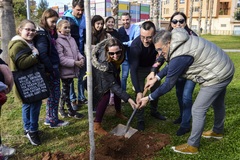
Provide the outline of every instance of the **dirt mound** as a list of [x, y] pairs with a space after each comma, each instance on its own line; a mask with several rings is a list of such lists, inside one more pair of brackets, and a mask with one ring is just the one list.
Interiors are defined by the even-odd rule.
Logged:
[[[145, 159], [152, 159], [150, 158], [154, 156], [154, 154], [160, 150], [165, 146], [170, 143], [170, 139], [169, 135], [164, 134], [156, 133], [137, 132], [133, 136], [128, 139], [127, 139], [123, 137], [116, 136], [109, 134], [100, 138], [98, 142], [96, 144], [95, 159], [98, 160], [124, 160]], [[71, 157], [70, 154], [64, 154], [60, 152], [54, 153], [52, 154], [48, 152], [49, 153], [44, 153], [43, 157], [45, 157], [41, 160], [85, 160], [89, 159], [89, 151], [77, 156]]]

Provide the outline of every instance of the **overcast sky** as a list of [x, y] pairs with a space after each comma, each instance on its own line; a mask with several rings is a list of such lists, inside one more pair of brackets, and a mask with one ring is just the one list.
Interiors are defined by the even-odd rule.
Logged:
[[[57, 6], [66, 4], [70, 3], [71, 5], [72, 0], [47, 0], [48, 4], [49, 2], [49, 7], [50, 7], [54, 6], [59, 5]], [[41, 0], [35, 0], [37, 4], [38, 5], [40, 1]]]

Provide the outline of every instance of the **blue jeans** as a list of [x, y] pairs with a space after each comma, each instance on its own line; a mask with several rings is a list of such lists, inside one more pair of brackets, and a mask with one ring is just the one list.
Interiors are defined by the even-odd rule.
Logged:
[[122, 74], [121, 83], [121, 87], [125, 92], [127, 88], [127, 80], [129, 73], [129, 69], [130, 69], [128, 60], [125, 59], [123, 63], [122, 64]]
[[178, 100], [180, 111], [180, 118], [182, 118], [182, 121], [180, 126], [184, 128], [190, 128], [191, 113], [192, 103], [192, 95], [196, 84], [193, 81], [184, 79], [185, 78], [178, 78], [176, 85], [176, 92]]
[[42, 101], [38, 101], [30, 104], [24, 104], [23, 102], [22, 107], [22, 117], [24, 130], [27, 130], [33, 132], [38, 131], [38, 124], [40, 111], [42, 103]]
[[85, 97], [84, 92], [85, 89], [84, 88], [83, 78], [85, 74], [86, 70], [86, 65], [85, 67], [80, 69], [78, 79], [78, 87], [77, 85], [78, 93], [78, 98], [76, 98], [76, 95], [74, 89], [74, 81], [71, 83], [70, 88], [70, 101], [72, 102], [77, 100], [81, 100], [81, 101], [87, 98]]

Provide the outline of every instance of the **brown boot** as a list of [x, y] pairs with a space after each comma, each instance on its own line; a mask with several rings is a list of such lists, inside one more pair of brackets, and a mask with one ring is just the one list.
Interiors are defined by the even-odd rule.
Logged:
[[123, 120], [127, 120], [128, 118], [121, 113], [123, 112], [116, 112], [115, 116]]
[[101, 127], [101, 123], [97, 122], [94, 122], [94, 133], [100, 135], [105, 135], [108, 133]]

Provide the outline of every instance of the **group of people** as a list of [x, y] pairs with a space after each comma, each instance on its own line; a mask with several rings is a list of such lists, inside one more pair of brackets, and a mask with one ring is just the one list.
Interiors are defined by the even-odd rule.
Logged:
[[[174, 151], [186, 154], [194, 154], [198, 152], [201, 136], [209, 138], [222, 138], [225, 112], [224, 99], [227, 85], [231, 82], [234, 72], [234, 65], [228, 56], [217, 46], [197, 36], [187, 25], [187, 16], [181, 12], [176, 12], [171, 16], [168, 30], [157, 31], [153, 22], [145, 21], [141, 25], [131, 24], [131, 14], [122, 12], [121, 18], [122, 26], [118, 30], [114, 30], [115, 19], [110, 16], [105, 20], [99, 15], [93, 16], [91, 21], [92, 27], [92, 42], [93, 90], [93, 106], [96, 111], [94, 122], [94, 133], [101, 135], [108, 134], [101, 125], [104, 113], [111, 100], [115, 107], [116, 117], [127, 120], [121, 110], [121, 100], [128, 102], [133, 109], [137, 107], [137, 130], [145, 131], [144, 108], [150, 100], [150, 116], [160, 120], [166, 120], [165, 116], [161, 115], [158, 109], [158, 98], [166, 93], [176, 86], [176, 93], [180, 110], [180, 116], [172, 123], [181, 125], [175, 135], [180, 136], [192, 131], [187, 143], [173, 148]], [[65, 12], [63, 16], [59, 19], [57, 12], [52, 9], [45, 10], [40, 20], [38, 28], [32, 20], [23, 20], [17, 28], [17, 35], [13, 37], [8, 46], [10, 57], [13, 63], [13, 70], [23, 70], [40, 63], [44, 65], [50, 91], [50, 95], [47, 100], [45, 124], [53, 128], [66, 126], [70, 123], [59, 119], [58, 114], [62, 117], [73, 117], [80, 120], [85, 116], [78, 112], [79, 105], [86, 104], [87, 100], [84, 94], [84, 84], [83, 79], [86, 69], [84, 47], [86, 29], [83, 0], [72, 2], [72, 9]], [[29, 104], [22, 103], [22, 114], [24, 133], [32, 145], [41, 145], [39, 134], [38, 123], [42, 100]], [[215, 116], [213, 130], [203, 133], [204, 123], [206, 112], [210, 105], [214, 107]], [[131, 79], [136, 95], [136, 101], [127, 93], [127, 79], [130, 71]], [[192, 105], [192, 96], [196, 82], [200, 84], [201, 88], [195, 101]], [[78, 98], [74, 91], [74, 78], [78, 78]], [[148, 96], [144, 95], [146, 89], [152, 91]], [[165, 77], [165, 81], [161, 84], [157, 82]], [[166, 62], [166, 66], [160, 71], [160, 67]], [[62, 83], [62, 88], [60, 91], [60, 79]], [[25, 52], [20, 56], [16, 56], [21, 52]], [[66, 103], [67, 109], [63, 108]]]

